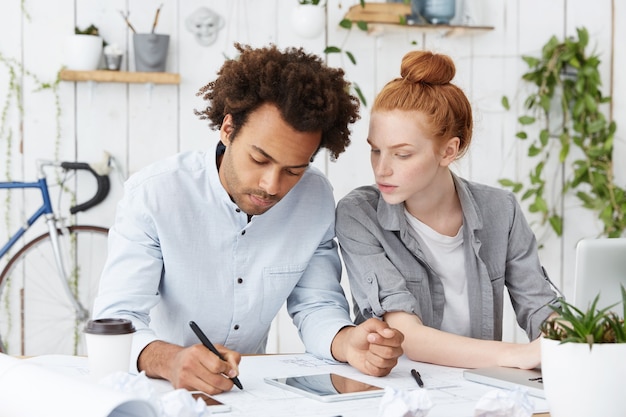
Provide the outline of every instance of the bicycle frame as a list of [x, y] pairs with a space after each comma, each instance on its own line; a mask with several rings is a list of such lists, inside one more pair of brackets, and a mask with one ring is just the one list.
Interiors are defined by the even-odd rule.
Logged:
[[43, 169], [44, 162], [39, 164], [40, 178], [35, 182], [0, 182], [0, 189], [23, 189], [36, 188], [40, 190], [43, 203], [28, 219], [25, 225], [21, 226], [9, 239], [6, 245], [0, 249], [0, 258], [2, 258], [10, 249], [24, 234], [41, 216], [45, 217], [54, 251], [55, 255], [55, 262], [59, 273], [58, 276], [62, 281], [63, 287], [75, 310], [79, 319], [83, 320], [88, 317], [89, 313], [72, 292], [67, 281], [67, 271], [61, 256], [59, 237], [57, 230], [56, 219], [50, 199], [47, 182]]
[[46, 178], [45, 177], [40, 179], [36, 182], [0, 182], [0, 189], [19, 189], [36, 188], [40, 190], [43, 202], [42, 206], [27, 220], [26, 224], [19, 228], [10, 238], [8, 242], [0, 251], [0, 258], [2, 258], [7, 252], [42, 215], [53, 216], [53, 211], [49, 196]]

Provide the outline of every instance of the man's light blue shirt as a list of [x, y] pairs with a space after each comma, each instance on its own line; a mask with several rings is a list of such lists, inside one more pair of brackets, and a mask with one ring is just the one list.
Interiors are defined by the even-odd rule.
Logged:
[[231, 199], [220, 182], [214, 153], [186, 152], [149, 166], [130, 178], [125, 185], [125, 195], [118, 205], [115, 222], [109, 233], [109, 252], [94, 309], [94, 317], [114, 317], [131, 319], [136, 327], [131, 362], [135, 365], [140, 351], [155, 339], [186, 346], [200, 342], [187, 324], [193, 319], [213, 342], [245, 354], [264, 353], [271, 322], [285, 301], [308, 352], [331, 359], [330, 348], [333, 338], [341, 328], [350, 325], [349, 307], [340, 284], [341, 265], [334, 236], [335, 203], [330, 182], [316, 168], [309, 167], [294, 188], [277, 204], [264, 214], [249, 219]]

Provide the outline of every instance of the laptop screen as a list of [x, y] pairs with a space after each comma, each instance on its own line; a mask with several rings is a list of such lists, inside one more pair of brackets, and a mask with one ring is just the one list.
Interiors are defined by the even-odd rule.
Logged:
[[[598, 239], [583, 239], [577, 244], [575, 274], [575, 290], [574, 305], [584, 311], [589, 307], [596, 295], [601, 294], [596, 308], [600, 309], [616, 303], [621, 303], [620, 283], [626, 287], [626, 238], [600, 238]], [[623, 312], [622, 306], [618, 305], [613, 310], [617, 313]]]

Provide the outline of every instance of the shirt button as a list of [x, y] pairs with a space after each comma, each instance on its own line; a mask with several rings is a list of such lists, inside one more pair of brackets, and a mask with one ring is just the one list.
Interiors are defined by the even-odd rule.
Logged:
[[240, 214], [241, 210], [240, 208], [236, 208], [235, 210], [238, 214], [239, 212]]
[[238, 330], [239, 329], [239, 325], [235, 325], [234, 328], [234, 330]]
[[244, 229], [241, 233], [242, 236], [245, 235], [246, 231]]
[[238, 278], [237, 281], [237, 283], [242, 284], [243, 283], [243, 279], [242, 278]]

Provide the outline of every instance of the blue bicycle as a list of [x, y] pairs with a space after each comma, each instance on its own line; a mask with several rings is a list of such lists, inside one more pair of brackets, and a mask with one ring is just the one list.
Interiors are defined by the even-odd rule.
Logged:
[[[110, 188], [109, 174], [111, 157], [98, 168], [99, 172], [88, 163], [43, 161], [37, 161], [38, 180], [33, 182], [0, 182], [0, 189], [37, 189], [41, 196], [41, 205], [9, 239], [0, 251], [0, 259], [8, 256], [8, 261], [0, 273], [0, 352], [26, 356], [55, 353], [81, 355], [86, 354], [82, 332], [83, 325], [89, 317], [93, 301], [97, 294], [99, 278], [106, 257], [108, 228], [88, 225], [66, 225], [66, 220], [53, 209], [45, 169], [51, 167], [59, 169], [64, 175], [57, 181], [62, 191], [66, 182], [78, 171], [88, 172], [96, 178], [97, 190], [94, 196], [84, 203], [73, 206], [69, 210], [72, 215], [95, 206], [106, 198]], [[10, 250], [23, 239], [25, 232], [40, 219], [44, 219], [47, 224], [47, 231], [24, 244], [16, 253], [10, 255]]]

